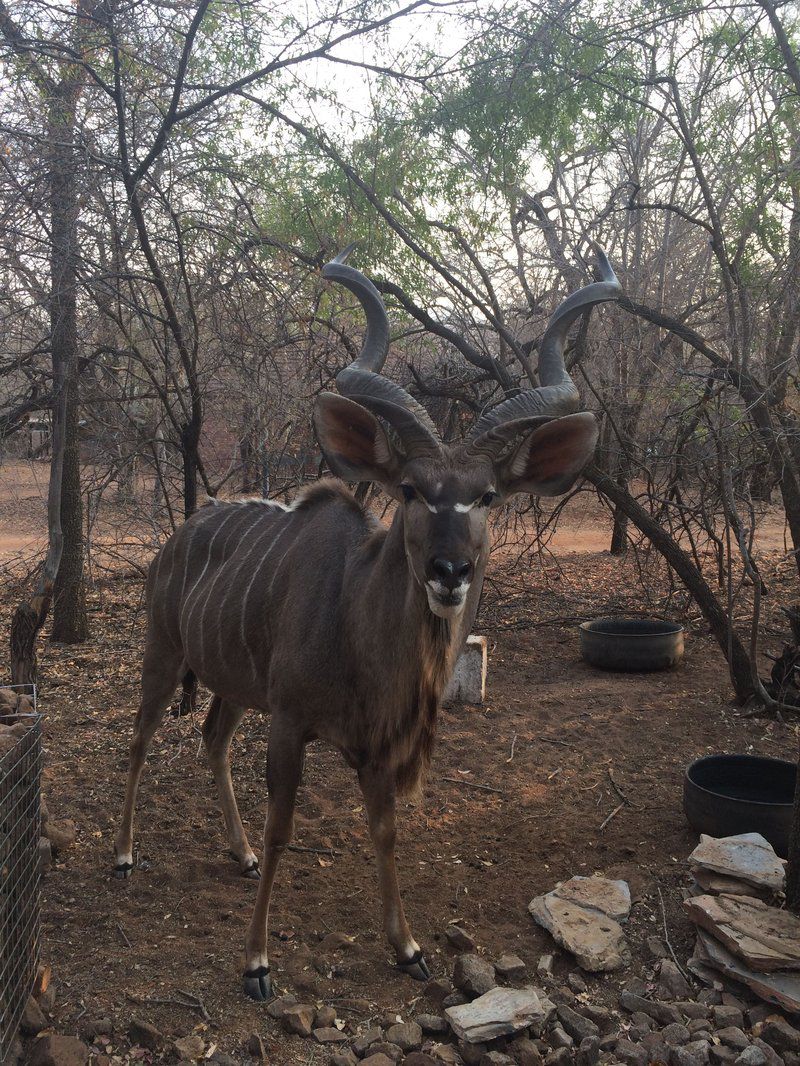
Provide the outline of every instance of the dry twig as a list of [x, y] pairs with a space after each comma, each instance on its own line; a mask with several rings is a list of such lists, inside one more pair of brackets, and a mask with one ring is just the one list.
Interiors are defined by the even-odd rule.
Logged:
[[340, 853], [333, 848], [321, 848], [301, 845], [289, 844], [286, 849], [298, 853], [306, 853], [334, 857]]
[[664, 941], [677, 968], [686, 981], [691, 985], [691, 980], [686, 972], [678, 960], [669, 938], [664, 900], [660, 885], [657, 885], [657, 889], [659, 898], [662, 918], [663, 934]]
[[610, 822], [626, 805], [626, 800], [618, 804], [606, 818], [599, 827], [599, 831], [603, 831]]
[[444, 782], [457, 784], [479, 790], [501, 795], [505, 795], [504, 790], [483, 784], [466, 780], [444, 777], [440, 779]]
[[515, 732], [512, 739], [510, 753], [509, 757], [505, 760], [508, 764], [513, 760], [514, 756], [515, 746], [517, 739], [517, 733]]

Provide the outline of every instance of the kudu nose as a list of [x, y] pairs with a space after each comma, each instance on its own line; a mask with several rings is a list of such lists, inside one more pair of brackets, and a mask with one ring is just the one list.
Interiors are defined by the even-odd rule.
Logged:
[[450, 560], [439, 557], [431, 559], [430, 567], [433, 577], [448, 589], [454, 589], [463, 583], [469, 581], [473, 565], [467, 560]]

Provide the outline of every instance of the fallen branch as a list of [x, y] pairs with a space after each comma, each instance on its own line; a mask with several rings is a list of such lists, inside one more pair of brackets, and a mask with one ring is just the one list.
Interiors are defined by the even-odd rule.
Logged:
[[189, 1001], [186, 1006], [192, 1006], [199, 1010], [205, 1021], [210, 1021], [211, 1019], [206, 1009], [202, 998], [198, 995], [179, 989], [177, 991], [179, 995], [184, 997]]
[[[202, 1001], [197, 997], [192, 996], [191, 999], [178, 998], [178, 996], [160, 997], [156, 996], [140, 997], [126, 991], [126, 997], [137, 1005], [162, 1005], [177, 1006], [198, 1012], [205, 1021], [210, 1021], [210, 1017]], [[189, 994], [183, 993], [182, 995], [186, 996]]]
[[306, 853], [334, 857], [339, 855], [339, 852], [331, 848], [321, 848], [291, 844], [288, 844], [286, 850], [301, 853]]
[[627, 795], [622, 790], [614, 778], [611, 769], [608, 767], [607, 772], [612, 786], [622, 802], [635, 810], [640, 810], [641, 808], [637, 805], [633, 804]]
[[504, 790], [490, 786], [466, 780], [447, 777], [440, 778], [443, 782], [452, 783], [479, 790], [501, 795], [505, 795]]

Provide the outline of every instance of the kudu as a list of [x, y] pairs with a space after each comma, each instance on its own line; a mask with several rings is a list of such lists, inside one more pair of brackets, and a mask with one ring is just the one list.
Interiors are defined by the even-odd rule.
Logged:
[[332, 471], [346, 481], [375, 481], [398, 503], [389, 528], [379, 525], [341, 482], [326, 479], [303, 491], [290, 507], [260, 499], [204, 506], [171, 537], [153, 561], [147, 578], [148, 616], [140, 708], [136, 716], [124, 808], [116, 842], [116, 873], [127, 877], [133, 866], [132, 822], [136, 793], [148, 747], [180, 678], [190, 670], [215, 695], [202, 730], [217, 786], [231, 848], [243, 873], [258, 876], [258, 862], [245, 835], [232, 788], [228, 753], [232, 736], [247, 707], [272, 712], [266, 776], [269, 800], [257, 897], [246, 940], [245, 991], [259, 1001], [272, 995], [267, 948], [268, 905], [279, 859], [291, 839], [295, 796], [301, 777], [305, 744], [316, 738], [334, 745], [357, 772], [376, 854], [385, 929], [401, 969], [419, 980], [430, 977], [426, 961], [405, 920], [394, 858], [396, 795], [416, 790], [430, 757], [440, 697], [476, 615], [488, 553], [487, 512], [515, 493], [562, 494], [572, 485], [595, 448], [597, 429], [592, 413], [577, 413], [579, 395], [564, 366], [563, 350], [569, 326], [596, 303], [616, 299], [621, 288], [603, 252], [597, 249], [602, 280], [573, 293], [554, 313], [540, 346], [540, 386], [503, 401], [478, 419], [466, 442], [443, 443], [427, 412], [403, 389], [380, 375], [389, 345], [388, 320], [380, 294], [363, 274], [344, 263], [346, 251], [323, 268], [323, 276], [351, 289], [365, 310], [367, 329], [360, 356], [336, 377], [339, 394], [321, 393], [313, 414], [318, 441]]

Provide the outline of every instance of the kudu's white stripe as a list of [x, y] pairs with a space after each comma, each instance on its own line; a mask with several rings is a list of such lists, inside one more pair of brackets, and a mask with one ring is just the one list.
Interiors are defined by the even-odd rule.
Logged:
[[[205, 523], [201, 518], [197, 518], [192, 525], [188, 544], [187, 544], [183, 570], [183, 577], [180, 592], [178, 598], [178, 602], [184, 603], [184, 597], [188, 575], [189, 566], [192, 558], [192, 547], [198, 528]], [[209, 509], [210, 514], [214, 512]]]
[[253, 573], [243, 596], [240, 621], [240, 634], [242, 643], [248, 654], [254, 679], [258, 679], [258, 672], [254, 654], [247, 640], [246, 628], [245, 624], [248, 598], [256, 578], [261, 568], [291, 523], [291, 515], [287, 515], [287, 522], [277, 533], [273, 541], [257, 565]]
[[290, 545], [280, 558], [274, 569], [274, 571], [270, 582], [268, 591], [270, 596], [272, 595], [274, 584], [279, 570], [286, 556], [290, 551], [292, 546]]
[[[225, 589], [219, 608], [219, 616], [223, 616], [227, 600], [236, 586], [237, 579], [245, 563], [266, 534], [273, 531], [271, 524], [265, 524], [264, 528], [260, 528], [264, 514], [256, 514], [252, 527], [243, 537], [235, 552], [226, 565], [233, 567], [233, 571]], [[244, 551], [247, 540], [253, 535], [253, 540], [250, 546]], [[218, 648], [221, 658], [225, 653], [220, 642]]]
[[[160, 589], [159, 581], [162, 567], [167, 550], [172, 541], [168, 541], [163, 545], [158, 554], [155, 572], [151, 586], [154, 589]], [[155, 614], [155, 606], [160, 604], [162, 617], [161, 622], [164, 633], [171, 633], [166, 624], [166, 610], [167, 596], [159, 596], [156, 600], [153, 606], [153, 614]], [[170, 635], [172, 643], [175, 643], [174, 637]]]
[[184, 624], [192, 597], [199, 588], [208, 569], [211, 559], [213, 547], [221, 531], [238, 512], [232, 510], [222, 518], [208, 543], [205, 562], [200, 573], [183, 601], [181, 611], [179, 622], [179, 627], [183, 635], [184, 632]]
[[[265, 516], [262, 512], [254, 524], [255, 538], [247, 551], [243, 553], [231, 576], [219, 607], [218, 613], [220, 622], [217, 628], [217, 650], [221, 661], [226, 662], [226, 657], [223, 646], [223, 621], [226, 604], [230, 595], [236, 587], [238, 577], [247, 561], [256, 549], [268, 534], [275, 536], [277, 541], [281, 531], [276, 535], [273, 522], [263, 523], [264, 527], [260, 532], [258, 528]], [[250, 659], [253, 674], [257, 678], [257, 670], [254, 657], [244, 635], [244, 606], [239, 622], [240, 637]], [[238, 547], [236, 555], [242, 550], [246, 536]], [[259, 563], [259, 567], [268, 554], [275, 542], [273, 544]], [[248, 587], [247, 593], [252, 585], [253, 577], [251, 577]], [[236, 563], [235, 555], [229, 562]], [[283, 516], [275, 514], [275, 520]]]
[[[225, 552], [232, 537], [236, 535], [252, 516], [242, 509], [231, 508], [231, 515], [235, 518], [241, 519], [244, 514], [246, 522], [241, 522], [238, 529], [235, 524], [229, 531], [221, 547], [221, 553], [224, 560], [211, 580], [208, 584], [200, 615], [198, 630], [198, 636], [200, 647], [200, 660], [204, 662], [205, 636], [204, 632], [205, 618], [205, 612], [209, 602], [215, 585], [221, 574], [225, 572], [229, 560], [225, 558]], [[202, 589], [193, 606], [191, 615], [189, 619], [189, 625], [192, 625], [197, 608], [201, 601], [203, 595]]]

